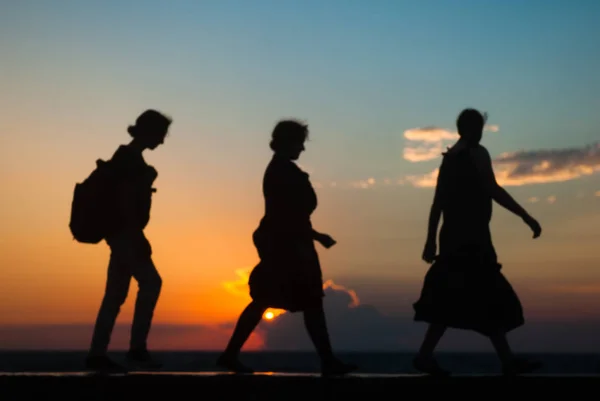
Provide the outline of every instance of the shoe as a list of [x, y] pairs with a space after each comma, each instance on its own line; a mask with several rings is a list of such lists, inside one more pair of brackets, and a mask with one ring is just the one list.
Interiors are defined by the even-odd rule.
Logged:
[[163, 365], [163, 363], [152, 358], [151, 354], [146, 350], [129, 350], [126, 356], [129, 363], [139, 369], [144, 369], [153, 370], [160, 369]]
[[345, 375], [354, 371], [359, 367], [353, 364], [345, 363], [336, 358], [334, 358], [329, 361], [322, 363], [321, 368], [321, 373], [323, 377], [340, 376]]
[[531, 373], [541, 368], [542, 364], [537, 361], [529, 361], [525, 359], [521, 358], [515, 358], [501, 369], [504, 376], [514, 376], [522, 374], [526, 374]]
[[89, 370], [104, 373], [127, 373], [127, 369], [123, 366], [113, 361], [105, 355], [90, 355], [86, 357], [85, 364], [86, 369]]
[[241, 363], [237, 357], [232, 357], [227, 355], [224, 353], [218, 357], [216, 364], [219, 367], [235, 373], [245, 373], [249, 374], [254, 373], [254, 370], [248, 367]]
[[418, 356], [413, 359], [413, 367], [417, 370], [423, 373], [427, 374], [431, 376], [442, 377], [446, 377], [450, 376], [450, 372], [440, 367], [437, 362], [433, 357], [424, 357]]

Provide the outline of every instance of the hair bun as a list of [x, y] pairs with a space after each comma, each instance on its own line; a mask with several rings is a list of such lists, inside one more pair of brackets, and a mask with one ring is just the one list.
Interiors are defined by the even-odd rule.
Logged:
[[137, 127], [131, 125], [129, 127], [128, 125], [127, 132], [133, 137], [135, 137], [135, 130], [136, 132], [135, 128]]

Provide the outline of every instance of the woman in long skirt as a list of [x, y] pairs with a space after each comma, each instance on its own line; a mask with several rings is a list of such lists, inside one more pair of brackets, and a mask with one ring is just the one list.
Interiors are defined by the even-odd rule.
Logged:
[[[418, 355], [413, 362], [415, 368], [423, 373], [445, 375], [449, 373], [439, 366], [433, 356], [434, 349], [448, 327], [475, 331], [490, 339], [502, 364], [504, 374], [527, 373], [539, 368], [540, 364], [514, 357], [506, 338], [507, 333], [525, 323], [520, 299], [502, 273], [493, 244], [489, 225], [492, 215], [492, 200], [496, 202], [522, 219], [532, 229], [534, 239], [541, 235], [541, 227], [496, 181], [489, 152], [480, 143], [486, 117], [476, 110], [466, 108], [458, 117], [457, 126], [460, 139], [443, 157], [429, 220], [428, 236], [423, 253], [423, 259], [432, 265], [426, 275], [420, 298], [414, 305], [415, 320], [430, 323]], [[437, 228], [443, 213], [443, 223], [439, 237], [439, 252], [437, 256]]]

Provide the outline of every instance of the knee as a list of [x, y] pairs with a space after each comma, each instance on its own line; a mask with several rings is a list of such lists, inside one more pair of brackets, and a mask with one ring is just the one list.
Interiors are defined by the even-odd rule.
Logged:
[[162, 286], [162, 279], [160, 275], [156, 274], [142, 280], [139, 284], [140, 291], [157, 295], [160, 293]]
[[110, 309], [118, 312], [123, 304], [124, 304], [127, 298], [127, 292], [121, 292], [117, 293], [113, 292], [106, 292], [103, 299], [102, 303], [102, 307]]

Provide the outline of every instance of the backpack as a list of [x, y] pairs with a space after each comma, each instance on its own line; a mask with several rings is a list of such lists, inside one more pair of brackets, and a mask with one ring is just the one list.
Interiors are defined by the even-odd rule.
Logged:
[[97, 167], [84, 181], [75, 185], [74, 189], [69, 226], [74, 239], [80, 243], [91, 244], [97, 244], [107, 237], [115, 225], [117, 217], [116, 213], [116, 186], [117, 182], [115, 173], [110, 162], [99, 159], [96, 162]]

